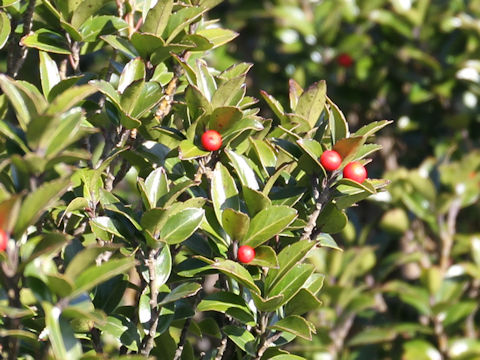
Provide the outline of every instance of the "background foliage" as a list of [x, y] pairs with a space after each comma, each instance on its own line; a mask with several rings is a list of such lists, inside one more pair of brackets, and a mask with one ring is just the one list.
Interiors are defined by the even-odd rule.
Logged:
[[[372, 120], [392, 119], [395, 123], [384, 130], [378, 140], [383, 146], [381, 157], [386, 178], [392, 181], [387, 193], [348, 211], [350, 223], [338, 237], [345, 252], [336, 254], [320, 249], [314, 263], [327, 274], [323, 307], [309, 317], [322, 329], [312, 343], [297, 344], [294, 349], [313, 359], [442, 359], [475, 359], [479, 357], [479, 252], [478, 248], [479, 138], [479, 1], [384, 0], [372, 1], [279, 1], [230, 1], [223, 4], [228, 25], [241, 34], [224, 53], [217, 52], [217, 64], [227, 63], [232, 58], [249, 59], [257, 64], [252, 70], [252, 85], [261, 84], [266, 90], [276, 92], [293, 77], [300, 84], [327, 78], [330, 95], [344, 111], [350, 124], [354, 128]], [[344, 53], [353, 59], [352, 67], [343, 67], [337, 60]], [[381, 163], [378, 157], [372, 167]]]
[[[478, 110], [479, 80], [479, 1], [378, 0], [356, 1], [189, 1], [175, 3], [168, 1], [32, 1], [4, 0], [0, 2], [1, 71], [1, 116], [0, 208], [2, 226], [13, 235], [2, 261], [2, 357], [84, 359], [151, 355], [163, 359], [199, 357], [213, 359], [224, 351], [224, 358], [255, 358], [269, 341], [284, 349], [263, 353], [263, 358], [296, 359], [284, 350], [312, 359], [477, 359], [480, 355], [478, 302], [480, 277]], [[363, 185], [324, 183], [325, 174], [316, 158], [343, 137], [358, 138], [362, 146], [347, 146], [349, 158], [371, 156], [377, 144], [363, 144], [384, 122], [362, 127], [384, 119], [394, 120], [377, 139], [384, 149], [368, 167], [371, 177], [390, 179], [389, 188], [356, 207], [349, 206], [383, 186], [380, 180]], [[227, 149], [211, 156], [199, 147], [198, 137], [208, 127], [222, 132]], [[324, 210], [315, 223], [313, 243], [299, 241], [319, 201], [315, 189], [323, 183], [329, 198], [321, 201]], [[236, 242], [258, 245], [259, 263], [244, 267], [235, 262]], [[217, 286], [224, 292], [213, 292], [206, 281], [211, 274], [220, 274]], [[352, 56], [353, 66], [344, 68], [337, 61], [340, 54]], [[275, 232], [261, 234], [261, 225], [275, 222]], [[299, 282], [275, 286], [281, 277]], [[292, 263], [289, 243], [300, 256]], [[322, 79], [327, 80], [329, 100], [325, 98]], [[193, 317], [193, 306], [207, 315]], [[300, 99], [301, 87], [311, 94]], [[347, 124], [334, 103], [346, 113]]]

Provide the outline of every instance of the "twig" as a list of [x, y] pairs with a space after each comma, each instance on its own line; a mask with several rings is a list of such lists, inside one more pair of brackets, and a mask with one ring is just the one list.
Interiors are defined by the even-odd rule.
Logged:
[[[16, 44], [17, 48], [12, 52], [12, 56], [10, 58], [10, 68], [8, 72], [14, 79], [17, 76], [19, 71], [23, 65], [28, 53], [28, 48], [22, 45]], [[33, 20], [33, 16], [36, 0], [30, 0], [27, 8], [24, 15], [23, 29], [23, 33], [22, 37], [29, 34], [32, 29]], [[15, 37], [12, 38], [15, 39]]]
[[181, 335], [179, 341], [173, 360], [177, 360], [181, 359], [182, 354], [186, 339], [188, 331], [189, 328], [192, 320], [192, 318], [191, 317], [186, 320], [182, 329]]
[[322, 191], [319, 190], [320, 186], [320, 181], [318, 176], [314, 176], [312, 179], [312, 187], [313, 197], [315, 201], [315, 209], [310, 216], [307, 224], [304, 229], [301, 239], [302, 240], [312, 239], [312, 233], [317, 234], [314, 230], [316, 226], [316, 222], [322, 210], [324, 205], [330, 200], [331, 193], [330, 192], [330, 188], [336, 179], [336, 172], [334, 172], [328, 180], [324, 179], [322, 186]]
[[149, 257], [147, 261], [146, 260], [149, 273], [150, 300], [151, 316], [152, 323], [147, 335], [145, 337], [143, 341], [143, 348], [141, 354], [148, 357], [154, 345], [154, 340], [159, 318], [158, 303], [158, 292], [156, 275], [155, 271], [155, 267], [156, 257], [159, 250], [153, 249], [149, 252]]
[[221, 342], [220, 345], [217, 350], [217, 354], [214, 360], [221, 360], [225, 351], [227, 347], [228, 337], [226, 336], [224, 337], [223, 337]]
[[265, 352], [270, 346], [272, 344], [281, 337], [281, 332], [278, 332], [266, 340], [260, 348], [257, 353], [257, 358], [256, 356], [255, 360], [260, 360], [263, 355]]
[[461, 199], [455, 199], [452, 203], [446, 216], [446, 222], [444, 217], [440, 216], [438, 220], [440, 225], [440, 236], [442, 244], [441, 248], [440, 267], [443, 273], [445, 273], [450, 263], [450, 257], [451, 251], [453, 244], [453, 238], [455, 234], [456, 230], [456, 220], [461, 207]]
[[[188, 330], [192, 321], [192, 317], [188, 317], [183, 326], [179, 341], [173, 360], [180, 360], [182, 355], [183, 349], [186, 341]], [[199, 299], [199, 292], [198, 292], [195, 297], [193, 308], [195, 310], [197, 306]]]

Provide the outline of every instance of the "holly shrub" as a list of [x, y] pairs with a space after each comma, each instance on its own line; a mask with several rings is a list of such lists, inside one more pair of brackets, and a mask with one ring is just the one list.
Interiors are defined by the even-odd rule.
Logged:
[[[371, 122], [352, 134], [342, 112], [327, 95], [326, 81], [317, 81], [305, 89], [291, 81], [288, 108], [266, 92], [261, 93], [276, 118], [260, 117], [256, 99], [246, 94], [246, 76], [252, 64], [238, 63], [220, 72], [206, 62], [209, 51], [227, 43], [238, 35], [206, 15], [220, 0], [179, 1], [39, 0], [4, 0], [0, 2], [0, 41], [3, 73], [0, 77], [0, 227], [9, 237], [6, 250], [0, 253], [1, 357], [7, 359], [195, 359], [302, 359], [283, 350], [294, 338], [311, 340], [317, 326], [304, 315], [320, 306], [325, 273], [310, 257], [316, 250], [328, 248], [327, 254], [341, 252], [332, 236], [347, 225], [346, 209], [385, 187], [385, 179], [368, 179], [360, 183], [342, 177], [342, 169], [350, 162], [368, 163], [370, 155], [381, 148], [371, 140], [389, 121]], [[337, 170], [327, 173], [318, 161], [324, 149], [339, 152], [343, 162]], [[212, 129], [221, 135], [221, 148], [208, 152], [201, 143], [202, 134]], [[238, 247], [250, 246], [256, 255], [245, 265], [237, 260]]]

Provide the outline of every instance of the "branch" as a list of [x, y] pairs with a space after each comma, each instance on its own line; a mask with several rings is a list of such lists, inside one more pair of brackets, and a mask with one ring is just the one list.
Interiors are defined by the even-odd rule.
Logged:
[[[17, 48], [12, 49], [10, 60], [9, 74], [14, 78], [17, 76], [19, 71], [23, 65], [25, 60], [28, 53], [28, 48], [18, 43], [16, 44]], [[29, 34], [31, 32], [33, 21], [33, 16], [36, 0], [30, 0], [27, 8], [24, 15], [23, 30], [22, 37]], [[16, 28], [12, 28], [13, 32]], [[15, 37], [11, 38], [15, 40]]]
[[227, 347], [227, 345], [228, 339], [226, 335], [225, 337], [223, 337], [221, 342], [220, 345], [217, 350], [217, 354], [214, 360], [221, 360], [225, 351]]
[[320, 181], [318, 176], [314, 176], [312, 179], [312, 187], [313, 197], [315, 201], [315, 209], [309, 217], [308, 222], [300, 239], [301, 240], [306, 240], [312, 238], [312, 233], [317, 234], [314, 231], [316, 224], [316, 222], [325, 204], [326, 204], [330, 201], [331, 195], [330, 188], [336, 179], [337, 177], [337, 172], [334, 172], [328, 180], [324, 179], [322, 186], [321, 185], [322, 191], [319, 191], [320, 185]]
[[461, 199], [457, 198], [452, 203], [446, 216], [446, 224], [445, 222], [445, 218], [441, 216], [439, 217], [440, 231], [440, 236], [442, 244], [441, 251], [440, 263], [440, 267], [443, 273], [445, 273], [450, 263], [450, 259], [451, 251], [453, 244], [453, 238], [455, 234], [456, 230], [456, 220], [461, 207]]
[[[177, 349], [174, 356], [173, 360], [180, 360], [182, 355], [183, 350], [187, 336], [188, 330], [192, 321], [193, 317], [189, 317], [185, 322], [181, 333]], [[199, 293], [198, 291], [195, 297], [193, 308], [195, 312], [199, 299]]]
[[143, 341], [143, 348], [141, 354], [148, 357], [154, 345], [154, 339], [158, 323], [159, 316], [158, 305], [158, 292], [156, 275], [155, 270], [155, 263], [157, 254], [157, 250], [153, 249], [149, 252], [149, 257], [147, 261], [146, 260], [149, 273], [150, 287], [150, 294], [151, 298], [150, 302], [151, 314], [151, 318], [152, 322], [149, 330]]
[[265, 352], [270, 346], [272, 344], [281, 337], [281, 332], [277, 332], [277, 333], [266, 340], [260, 348], [257, 353], [257, 358], [256, 356], [255, 360], [260, 360], [263, 355]]

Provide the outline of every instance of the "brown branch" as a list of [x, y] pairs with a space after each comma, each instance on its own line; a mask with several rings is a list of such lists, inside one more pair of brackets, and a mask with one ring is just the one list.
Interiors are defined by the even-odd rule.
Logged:
[[316, 222], [324, 206], [330, 201], [331, 195], [331, 188], [333, 184], [337, 177], [338, 172], [334, 172], [328, 180], [325, 178], [321, 187], [321, 193], [320, 190], [320, 181], [317, 175], [312, 178], [312, 188], [313, 198], [315, 201], [315, 209], [309, 217], [308, 222], [304, 229], [300, 240], [305, 240], [315, 238], [311, 235], [318, 235], [318, 231], [314, 231], [316, 226]]
[[224, 336], [221, 341], [220, 345], [217, 349], [217, 353], [215, 358], [213, 359], [216, 360], [221, 360], [225, 351], [227, 347], [228, 337], [226, 336]]
[[181, 359], [181, 358], [187, 335], [192, 319], [191, 317], [186, 320], [182, 329], [181, 335], [179, 341], [173, 360], [177, 360]]
[[[12, 37], [13, 44], [11, 47], [11, 56], [9, 59], [9, 75], [15, 78], [23, 65], [28, 53], [28, 48], [24, 46], [19, 44], [15, 36]], [[27, 8], [24, 15], [23, 27], [23, 32], [22, 37], [27, 35], [31, 32], [32, 28], [33, 20], [33, 16], [36, 0], [30, 0]], [[11, 29], [15, 32], [15, 27]]]
[[141, 354], [148, 357], [154, 345], [154, 340], [159, 318], [160, 313], [158, 309], [158, 292], [156, 275], [155, 271], [155, 267], [156, 257], [158, 253], [158, 250], [152, 249], [149, 254], [149, 258], [146, 260], [149, 273], [150, 300], [151, 316], [151, 325], [149, 330], [143, 341], [143, 349], [141, 350]]
[[272, 344], [281, 337], [281, 332], [277, 332], [277, 333], [267, 339], [260, 348], [257, 353], [257, 358], [256, 356], [255, 360], [260, 360], [263, 355], [265, 352], [270, 346]]

